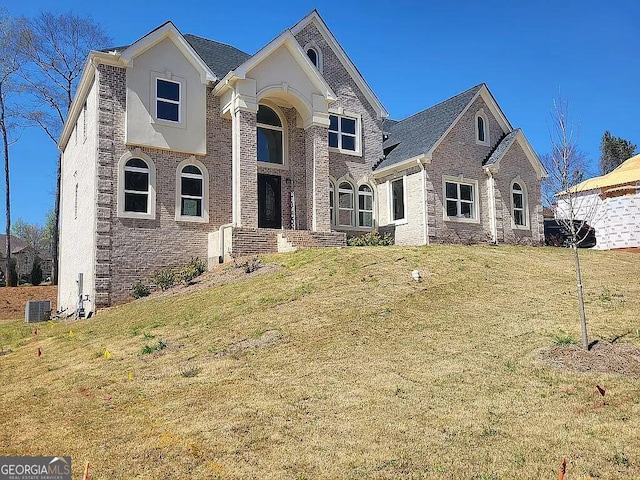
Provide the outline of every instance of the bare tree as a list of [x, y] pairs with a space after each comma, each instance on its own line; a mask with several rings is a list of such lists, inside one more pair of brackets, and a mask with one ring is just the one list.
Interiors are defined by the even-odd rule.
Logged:
[[[103, 48], [109, 44], [110, 40], [101, 27], [91, 19], [78, 17], [71, 13], [56, 16], [51, 13], [42, 13], [39, 17], [32, 19], [22, 19], [21, 44], [20, 52], [27, 61], [30, 68], [25, 70], [24, 81], [32, 103], [25, 116], [29, 121], [41, 127], [56, 145], [71, 105], [74, 94], [90, 49]], [[61, 154], [58, 153], [52, 241], [53, 283], [57, 285], [58, 269], [58, 236], [60, 204], [61, 166]]]
[[572, 250], [574, 261], [577, 286], [577, 294], [581, 328], [582, 347], [588, 350], [589, 346], [584, 300], [582, 278], [578, 247], [581, 242], [585, 240], [585, 231], [588, 222], [592, 221], [595, 217], [598, 205], [587, 192], [575, 187], [584, 179], [586, 168], [585, 156], [579, 151], [577, 141], [579, 137], [569, 116], [569, 103], [560, 97], [554, 101], [550, 131], [551, 143], [551, 152], [542, 158], [549, 175], [546, 180], [544, 191], [554, 196], [546, 199], [547, 204], [553, 209], [557, 221], [561, 223], [569, 234], [568, 246]]
[[17, 53], [17, 31], [13, 19], [4, 11], [0, 11], [0, 131], [3, 143], [4, 165], [5, 174], [6, 234], [6, 286], [12, 286], [12, 277], [9, 273], [11, 260], [11, 213], [10, 190], [10, 162], [9, 147], [15, 140], [11, 139], [9, 133], [15, 126], [11, 123], [14, 117], [15, 111], [12, 111], [12, 101], [17, 91], [15, 80], [16, 74], [20, 71], [21, 63]]

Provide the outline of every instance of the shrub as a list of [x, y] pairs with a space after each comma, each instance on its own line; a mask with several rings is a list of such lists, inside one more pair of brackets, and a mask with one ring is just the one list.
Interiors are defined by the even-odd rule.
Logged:
[[132, 296], [136, 299], [148, 296], [150, 293], [150, 288], [140, 281], [138, 281], [133, 284], [132, 285]]
[[37, 286], [41, 284], [43, 279], [43, 273], [41, 265], [41, 261], [39, 257], [36, 256], [34, 259], [31, 271], [30, 278], [30, 282], [33, 286]]
[[164, 291], [174, 286], [176, 281], [176, 274], [171, 268], [167, 267], [156, 272], [153, 276], [153, 280], [157, 287]]
[[16, 266], [17, 262], [16, 262], [15, 258], [11, 257], [9, 263], [9, 277], [10, 281], [9, 285], [12, 286], [17, 286], [18, 284], [18, 275]]
[[388, 246], [393, 245], [394, 241], [392, 235], [387, 233], [387, 234], [380, 235], [377, 231], [373, 231], [363, 235], [350, 237], [347, 241], [348, 246]]
[[254, 256], [239, 265], [240, 266], [238, 267], [243, 269], [245, 273], [251, 273], [262, 267], [263, 265], [259, 257], [255, 256]]
[[194, 270], [198, 272], [196, 276], [200, 275], [206, 271], [207, 270], [207, 266], [205, 262], [199, 258], [197, 257], [192, 257], [188, 264], [187, 263], [187, 267], [193, 268]]
[[152, 346], [147, 344], [142, 347], [141, 352], [142, 355], [150, 354], [154, 352], [155, 351], [159, 351], [164, 349], [168, 346], [167, 345], [163, 340], [159, 340], [156, 345]]

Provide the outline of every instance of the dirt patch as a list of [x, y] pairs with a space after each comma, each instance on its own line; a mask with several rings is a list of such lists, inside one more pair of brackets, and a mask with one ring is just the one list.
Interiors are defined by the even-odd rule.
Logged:
[[281, 343], [286, 339], [284, 335], [277, 330], [267, 330], [258, 337], [243, 340], [237, 343], [231, 345], [220, 351], [215, 354], [216, 357], [225, 357], [240, 354], [248, 350], [266, 348]]
[[19, 287], [4, 287], [0, 288], [0, 322], [20, 318], [24, 318], [26, 302], [30, 300], [50, 300], [53, 313], [56, 309], [57, 291], [57, 286], [21, 286]]
[[632, 345], [603, 342], [598, 342], [588, 351], [576, 345], [557, 347], [541, 350], [539, 359], [548, 366], [559, 369], [583, 372], [613, 373], [623, 375], [640, 377], [640, 348]]

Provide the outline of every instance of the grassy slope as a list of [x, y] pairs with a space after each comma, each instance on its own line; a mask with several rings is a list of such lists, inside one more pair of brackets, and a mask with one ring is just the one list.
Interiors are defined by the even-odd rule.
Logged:
[[[85, 461], [92, 462], [92, 479], [171, 478], [555, 478], [562, 458], [567, 456], [571, 478], [640, 478], [640, 439], [637, 434], [640, 404], [637, 378], [592, 373], [580, 374], [553, 370], [537, 362], [537, 349], [550, 346], [555, 334], [564, 329], [579, 338], [571, 258], [567, 250], [546, 248], [433, 246], [425, 248], [396, 248], [307, 251], [269, 258], [283, 266], [279, 271], [184, 295], [135, 302], [103, 313], [93, 320], [44, 326], [34, 341], [29, 328], [18, 321], [0, 326], [0, 334], [13, 352], [0, 358], [3, 388], [0, 392], [0, 449], [3, 454], [72, 455], [77, 477]], [[637, 281], [638, 255], [586, 251], [582, 253], [591, 337], [607, 339], [626, 334], [620, 341], [640, 345], [637, 320], [640, 315], [640, 285]], [[278, 330], [286, 340], [271, 346], [224, 356], [227, 347], [247, 339], [258, 342], [266, 330]], [[154, 345], [161, 338], [169, 347], [153, 354], [140, 355], [144, 344]], [[413, 268], [421, 270], [426, 280], [419, 284], [410, 279]], [[595, 383], [607, 387], [607, 406], [597, 394]], [[195, 377], [180, 374], [194, 365], [202, 369]], [[113, 354], [109, 361], [100, 354], [107, 348]], [[38, 360], [33, 353], [39, 345], [44, 355]]]

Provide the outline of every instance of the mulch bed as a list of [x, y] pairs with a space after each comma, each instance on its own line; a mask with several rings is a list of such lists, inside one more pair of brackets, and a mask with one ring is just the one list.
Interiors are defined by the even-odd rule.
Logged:
[[597, 342], [587, 351], [577, 345], [554, 347], [540, 351], [540, 360], [548, 366], [558, 369], [582, 372], [612, 373], [629, 376], [640, 377], [640, 348], [636, 346], [623, 344], [604, 342]]

